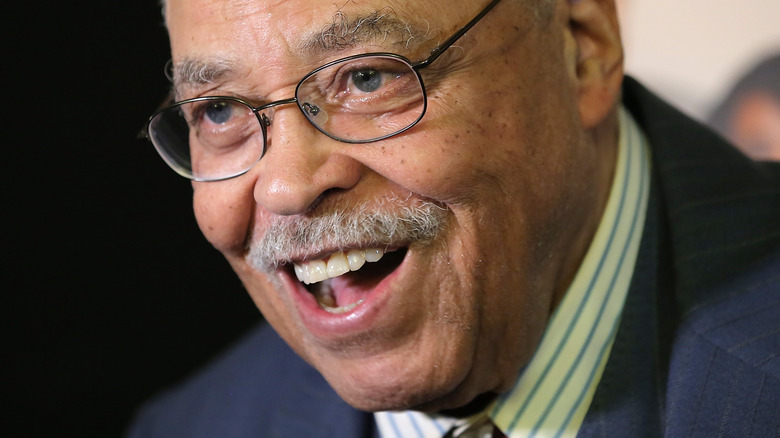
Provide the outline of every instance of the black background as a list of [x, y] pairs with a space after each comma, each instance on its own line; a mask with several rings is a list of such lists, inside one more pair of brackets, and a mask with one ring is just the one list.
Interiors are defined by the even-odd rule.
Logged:
[[3, 398], [13, 406], [4, 410], [0, 436], [99, 437], [121, 436], [139, 403], [175, 382], [219, 352], [261, 318], [227, 263], [201, 236], [191, 212], [191, 186], [166, 167], [149, 144], [135, 138], [138, 131], [169, 90], [163, 71], [170, 52], [158, 5], [152, 0], [115, 2], [91, 0], [84, 2], [31, 2], [15, 12], [5, 11], [2, 138], [3, 150], [3, 274], [4, 376]]

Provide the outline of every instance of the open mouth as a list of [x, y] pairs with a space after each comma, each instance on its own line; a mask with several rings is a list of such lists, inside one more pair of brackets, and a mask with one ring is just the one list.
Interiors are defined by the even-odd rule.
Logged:
[[320, 308], [331, 313], [344, 313], [352, 310], [363, 303], [372, 290], [401, 264], [407, 252], [406, 248], [388, 251], [376, 248], [334, 252], [323, 259], [295, 263], [293, 267], [296, 277], [315, 298]]

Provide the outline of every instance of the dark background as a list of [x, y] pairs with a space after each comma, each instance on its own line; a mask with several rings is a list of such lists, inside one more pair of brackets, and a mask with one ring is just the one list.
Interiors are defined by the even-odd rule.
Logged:
[[114, 2], [92, 0], [84, 2], [35, 2], [5, 16], [2, 137], [3, 151], [3, 299], [4, 351], [3, 398], [13, 406], [4, 410], [0, 435], [7, 437], [120, 437], [138, 405], [163, 388], [174, 383], [218, 353], [261, 318], [222, 256], [203, 239], [192, 216], [190, 184], [169, 170], [147, 142], [135, 139], [138, 131], [169, 89], [162, 70], [170, 54], [158, 6], [154, 0]]

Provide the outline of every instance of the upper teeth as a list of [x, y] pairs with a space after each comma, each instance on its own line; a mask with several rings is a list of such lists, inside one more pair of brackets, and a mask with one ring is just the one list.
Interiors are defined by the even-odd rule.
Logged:
[[354, 249], [347, 252], [336, 252], [327, 257], [322, 259], [303, 262], [299, 264], [294, 264], [294, 269], [298, 280], [306, 284], [310, 284], [319, 282], [342, 275], [350, 271], [356, 271], [362, 267], [366, 262], [375, 262], [380, 260], [385, 253], [382, 249], [375, 248], [375, 249], [360, 250]]

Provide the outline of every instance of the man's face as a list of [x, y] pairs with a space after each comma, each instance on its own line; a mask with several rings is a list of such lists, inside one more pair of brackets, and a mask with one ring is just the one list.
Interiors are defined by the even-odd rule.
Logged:
[[[300, 355], [319, 370], [346, 401], [365, 410], [412, 408], [435, 410], [462, 406], [481, 393], [508, 390], [536, 347], [553, 306], [565, 290], [597, 223], [596, 152], [583, 141], [574, 76], [574, 53], [565, 15], [558, 12], [548, 21], [537, 23], [529, 10], [516, 0], [504, 0], [442, 57], [422, 72], [428, 95], [428, 112], [418, 125], [395, 137], [369, 144], [342, 144], [316, 131], [293, 104], [266, 112], [271, 121], [266, 154], [248, 174], [222, 182], [194, 183], [194, 209], [203, 234], [228, 259], [267, 320]], [[292, 96], [299, 78], [326, 62], [356, 53], [391, 51], [417, 61], [478, 13], [487, 2], [443, 1], [357, 0], [335, 4], [332, 0], [263, 1], [259, 0], [169, 0], [167, 14], [175, 66], [186, 60], [230, 70], [206, 83], [177, 84], [180, 99], [209, 95], [239, 95], [259, 104]], [[315, 260], [336, 260], [351, 252], [357, 259], [377, 248], [387, 252], [381, 260], [323, 282], [305, 286], [293, 271], [316, 268]], [[362, 24], [361, 17], [387, 17], [380, 32], [355, 33], [356, 41], [322, 46], [317, 38], [332, 41], [333, 23], [345, 20], [347, 37]], [[433, 216], [428, 234], [415, 232], [418, 226], [407, 227], [383, 240], [375, 235], [389, 235], [385, 228], [373, 233], [378, 215], [394, 226], [418, 219], [415, 206]], [[281, 241], [282, 248], [269, 254], [271, 236]], [[273, 269], [256, 261], [270, 258]], [[311, 239], [300, 236], [316, 229]]]

